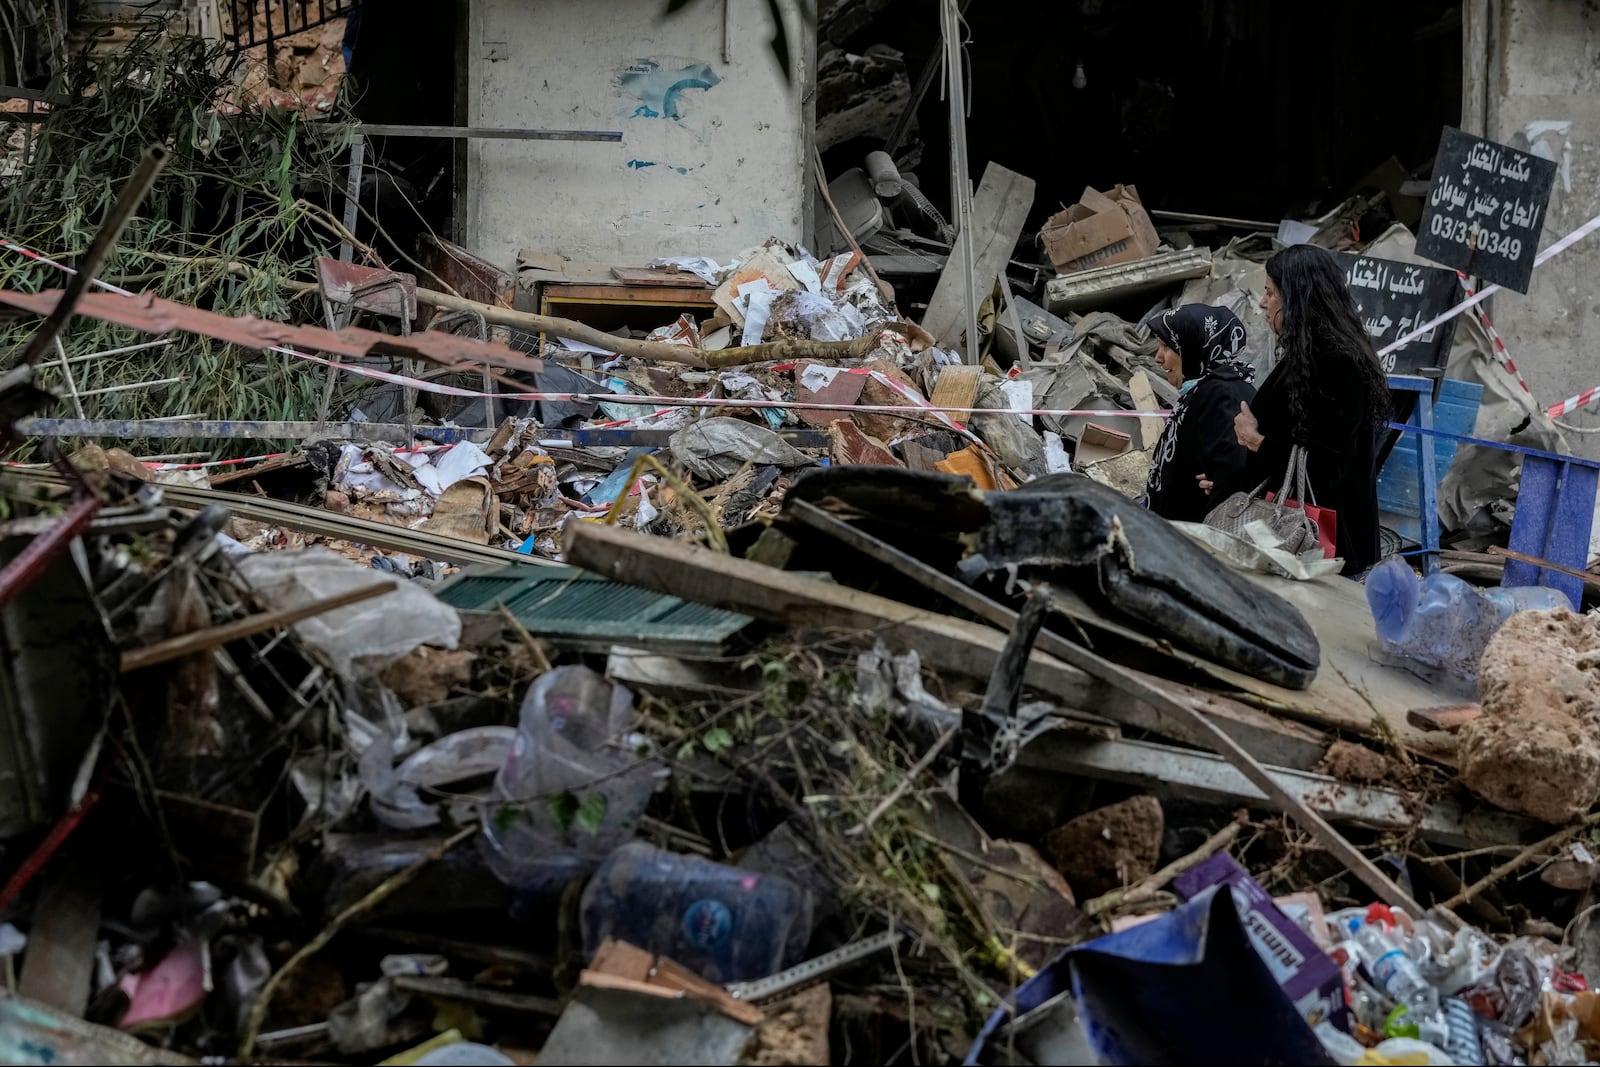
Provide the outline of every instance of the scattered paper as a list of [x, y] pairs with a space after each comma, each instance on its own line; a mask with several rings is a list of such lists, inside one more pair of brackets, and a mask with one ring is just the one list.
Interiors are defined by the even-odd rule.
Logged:
[[1009, 410], [1018, 413], [1018, 417], [1025, 423], [1031, 426], [1033, 419], [1031, 415], [1026, 413], [1034, 408], [1033, 382], [1025, 379], [1011, 379], [1001, 381], [1000, 389], [1004, 396]]
[[647, 266], [654, 269], [662, 269], [673, 267], [695, 274], [708, 284], [714, 286], [718, 284], [720, 274], [737, 264], [725, 266], [719, 265], [714, 259], [702, 257], [676, 257], [662, 258], [650, 261]]
[[745, 346], [759, 344], [771, 314], [772, 305], [778, 294], [765, 279], [761, 278], [738, 287], [739, 303], [745, 318], [741, 343]]
[[811, 294], [822, 294], [822, 282], [821, 277], [813, 264], [805, 259], [799, 259], [788, 264], [788, 269], [791, 275]]

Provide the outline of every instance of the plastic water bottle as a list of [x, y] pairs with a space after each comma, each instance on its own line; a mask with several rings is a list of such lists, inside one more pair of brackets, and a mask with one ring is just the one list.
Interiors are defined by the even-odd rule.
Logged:
[[1448, 1033], [1444, 1048], [1454, 1063], [1468, 1067], [1483, 1067], [1485, 1059], [1478, 1027], [1478, 1020], [1470, 1005], [1464, 1000], [1452, 997], [1444, 1001], [1444, 1010]]
[[1481, 590], [1454, 576], [1440, 573], [1419, 579], [1408, 563], [1394, 557], [1373, 568], [1364, 587], [1384, 653], [1419, 670], [1429, 680], [1452, 684], [1464, 698], [1475, 696], [1478, 664], [1491, 637], [1517, 611], [1572, 607], [1563, 593], [1543, 587]]
[[1365, 920], [1352, 919], [1350, 923], [1351, 938], [1356, 944], [1359, 957], [1374, 981], [1383, 993], [1407, 1009], [1409, 1020], [1421, 1027], [1425, 1020], [1431, 1020], [1439, 1014], [1440, 1006], [1437, 991], [1421, 974], [1416, 964], [1407, 953], [1404, 938], [1395, 931], [1391, 914], [1386, 906], [1375, 903], [1368, 911]]
[[606, 938], [613, 937], [670, 958], [714, 983], [755, 980], [772, 974], [802, 959], [810, 938], [812, 902], [808, 892], [787, 879], [726, 866], [695, 856], [679, 855], [638, 841], [622, 846], [606, 858], [588, 884], [580, 903], [584, 950], [591, 959]]

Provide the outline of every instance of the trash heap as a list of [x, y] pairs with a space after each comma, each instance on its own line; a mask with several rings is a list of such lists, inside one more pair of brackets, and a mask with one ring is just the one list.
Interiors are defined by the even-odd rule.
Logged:
[[[1583, 745], [1555, 746], [1592, 719], [1594, 618], [1485, 602], [1496, 623], [1442, 640], [1426, 609], [1441, 593], [1369, 585], [1392, 666], [1377, 664], [1292, 604], [1322, 585], [1238, 573], [1108, 488], [1043, 478], [1025, 493], [974, 491], [964, 478], [879, 464], [770, 464], [795, 482], [779, 501], [753, 490], [747, 518], [717, 539], [646, 536], [582, 515], [560, 530], [567, 567], [535, 560], [416, 573], [322, 545], [294, 547], [185, 499], [192, 487], [147, 480], [113, 457], [81, 477], [21, 469], [9, 474], [8, 559], [55, 527], [63, 508], [91, 493], [101, 508], [71, 553], [53, 557], [0, 608], [19, 747], [2, 785], [0, 1063], [370, 1062], [443, 1063], [1178, 1062], [1167, 1050], [1197, 1039], [1230, 1061], [1583, 1063], [1600, 1051], [1590, 1023], [1600, 948], [1591, 927], [1599, 782]], [[488, 446], [447, 453], [344, 447], [306, 461], [333, 471], [351, 509], [404, 509], [459, 487], [561, 480], [512, 419]], [[1331, 730], [1317, 712], [1359, 660], [1381, 717], [1412, 676], [1417, 649], [1466, 648], [1478, 635], [1477, 704]], [[1187, 598], [1241, 606], [1222, 629], [1190, 619]], [[1049, 560], [1032, 554], [1027, 530], [1081, 530]], [[650, 498], [696, 493], [662, 465]], [[454, 534], [410, 532], [450, 555]], [[1251, 651], [1275, 632], [1275, 660]]]

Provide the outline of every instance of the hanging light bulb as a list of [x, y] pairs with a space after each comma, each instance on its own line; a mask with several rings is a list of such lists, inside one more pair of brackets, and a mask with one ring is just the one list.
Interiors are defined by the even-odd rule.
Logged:
[[1074, 89], [1081, 90], [1087, 86], [1087, 80], [1081, 59], [1077, 63], [1076, 68], [1071, 80], [1071, 84]]

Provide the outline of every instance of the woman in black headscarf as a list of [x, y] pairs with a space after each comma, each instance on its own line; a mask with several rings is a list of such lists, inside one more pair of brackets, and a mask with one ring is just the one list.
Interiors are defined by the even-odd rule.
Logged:
[[1346, 575], [1356, 575], [1379, 560], [1378, 506], [1376, 489], [1378, 444], [1387, 430], [1392, 406], [1388, 383], [1338, 261], [1326, 249], [1296, 244], [1277, 253], [1266, 264], [1268, 279], [1261, 307], [1278, 341], [1279, 361], [1263, 383], [1256, 399], [1237, 408], [1236, 438], [1251, 453], [1243, 478], [1224, 485], [1219, 478], [1213, 497], [1219, 500], [1235, 489], [1248, 491], [1264, 480], [1276, 486], [1284, 476], [1293, 444], [1306, 448], [1309, 490], [1316, 504], [1336, 512], [1337, 547]]
[[1159, 314], [1148, 324], [1158, 343], [1157, 360], [1181, 394], [1153, 451], [1147, 490], [1148, 509], [1170, 520], [1201, 522], [1215, 504], [1205, 489], [1210, 482], [1233, 483], [1242, 473], [1249, 454], [1236, 438], [1234, 422], [1242, 404], [1256, 395], [1250, 383], [1255, 370], [1240, 358], [1247, 337], [1243, 323], [1229, 309], [1192, 303]]

